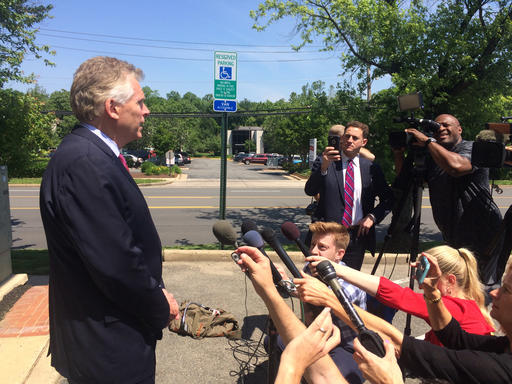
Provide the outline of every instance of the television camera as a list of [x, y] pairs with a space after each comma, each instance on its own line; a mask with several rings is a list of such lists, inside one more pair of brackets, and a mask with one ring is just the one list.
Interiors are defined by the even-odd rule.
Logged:
[[500, 168], [505, 165], [512, 166], [512, 147], [507, 148], [506, 144], [511, 145], [511, 126], [512, 116], [503, 116], [500, 123], [486, 123], [484, 129], [477, 136], [472, 148], [472, 164], [480, 167], [495, 168]]

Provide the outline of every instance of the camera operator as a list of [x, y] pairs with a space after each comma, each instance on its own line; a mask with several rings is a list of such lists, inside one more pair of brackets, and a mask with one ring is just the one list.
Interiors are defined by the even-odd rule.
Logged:
[[[435, 120], [440, 126], [434, 133], [432, 138], [412, 127], [404, 130], [415, 139], [412, 145], [422, 147], [431, 155], [426, 157], [426, 176], [434, 219], [446, 243], [455, 248], [465, 247], [473, 251], [477, 259], [481, 280], [486, 286], [486, 292], [493, 286], [499, 283], [505, 266], [497, 265], [503, 239], [498, 240], [493, 250], [486, 249], [499, 230], [502, 219], [501, 214], [490, 193], [488, 168], [479, 168], [471, 165], [472, 142], [463, 140], [461, 136], [462, 128], [458, 120], [453, 115], [441, 114]], [[398, 173], [396, 181], [398, 185], [411, 175], [413, 157], [409, 156], [404, 162], [404, 148], [395, 153], [395, 166]]]

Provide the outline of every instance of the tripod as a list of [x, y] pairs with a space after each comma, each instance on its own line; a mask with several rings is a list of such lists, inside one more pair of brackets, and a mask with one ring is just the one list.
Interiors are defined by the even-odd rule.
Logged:
[[[415, 262], [419, 251], [419, 234], [421, 219], [421, 206], [423, 191], [423, 186], [426, 170], [426, 153], [424, 149], [420, 148], [412, 148], [412, 153], [408, 156], [412, 156], [412, 169], [406, 173], [411, 175], [408, 180], [405, 188], [401, 188], [403, 193], [398, 204], [398, 211], [394, 215], [385, 237], [385, 240], [371, 273], [373, 275], [376, 271], [386, 248], [390, 240], [396, 233], [399, 220], [407, 204], [407, 199], [412, 195], [413, 209], [413, 214], [405, 230], [406, 232], [411, 234], [410, 255], [410, 262]], [[407, 313], [406, 320], [406, 325], [403, 333], [408, 336], [411, 334], [411, 315]], [[414, 289], [414, 271], [415, 267], [410, 267], [410, 275], [409, 288]], [[406, 172], [403, 168], [402, 172]]]

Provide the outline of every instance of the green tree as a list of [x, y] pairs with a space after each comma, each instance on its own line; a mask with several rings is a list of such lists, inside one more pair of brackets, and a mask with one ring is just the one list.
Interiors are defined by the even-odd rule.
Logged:
[[[48, 99], [46, 103], [46, 111], [71, 111], [70, 98], [70, 91], [63, 89], [59, 91], [52, 92]], [[61, 139], [72, 130], [74, 126], [79, 122], [74, 115], [64, 115], [59, 117], [57, 128], [57, 136]]]
[[34, 2], [25, 0], [3, 0], [0, 4], [0, 41], [2, 42], [0, 46], [0, 88], [2, 88], [6, 82], [11, 80], [25, 82], [32, 82], [33, 76], [25, 76], [20, 68], [23, 61], [28, 54], [32, 55], [39, 59], [43, 58], [46, 65], [53, 65], [50, 61], [42, 56], [44, 53], [52, 55], [55, 53], [46, 45], [36, 45], [35, 40], [37, 30], [35, 26], [42, 21], [50, 17], [49, 13], [53, 6], [51, 5], [35, 5]]
[[451, 0], [429, 4], [423, 1], [365, 0], [361, 1], [345, 0], [265, 0], [251, 15], [256, 21], [255, 28], [261, 30], [270, 24], [286, 17], [293, 17], [296, 21], [296, 28], [302, 39], [296, 50], [312, 42], [316, 36], [323, 41], [323, 50], [341, 52], [340, 58], [345, 73], [356, 73], [360, 90], [366, 86], [368, 67], [372, 70], [371, 79], [390, 75], [395, 86], [394, 95], [423, 90], [425, 105], [425, 115], [432, 116], [441, 113], [452, 113], [464, 119], [469, 109], [480, 110], [489, 105], [489, 100], [498, 95], [509, 96], [512, 92], [512, 4], [511, 0], [499, 1], [481, 0], [467, 1]]
[[0, 147], [0, 164], [7, 165], [10, 177], [41, 176], [47, 161], [38, 161], [44, 152], [55, 145], [55, 136], [54, 131], [56, 124], [55, 115], [42, 113], [45, 104], [30, 95], [8, 89], [0, 91]]

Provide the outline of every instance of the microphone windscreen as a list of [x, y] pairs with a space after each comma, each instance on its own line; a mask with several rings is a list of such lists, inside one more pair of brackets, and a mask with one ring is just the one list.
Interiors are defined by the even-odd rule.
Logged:
[[274, 243], [275, 239], [275, 233], [271, 228], [267, 227], [266, 227], [261, 231], [261, 235], [266, 242], [270, 245], [271, 245]]
[[283, 234], [288, 240], [293, 241], [294, 241], [300, 238], [300, 232], [298, 228], [294, 223], [287, 221], [288, 222], [284, 222], [281, 226], [281, 230]]
[[258, 229], [256, 224], [253, 220], [247, 219], [243, 221], [242, 224], [241, 228], [242, 234], [244, 234], [252, 230], [253, 230], [257, 231]]
[[476, 141], [496, 141], [500, 142], [502, 138], [502, 135], [498, 135], [495, 131], [491, 130], [483, 130], [478, 133], [476, 137]]
[[215, 236], [220, 243], [226, 245], [235, 245], [237, 241], [237, 235], [235, 230], [229, 221], [225, 220], [219, 220], [213, 225], [212, 229]]
[[243, 237], [244, 242], [250, 246], [254, 247], [259, 248], [259, 249], [264, 247], [264, 242], [262, 237], [260, 233], [255, 230], [250, 230], [244, 234]]

